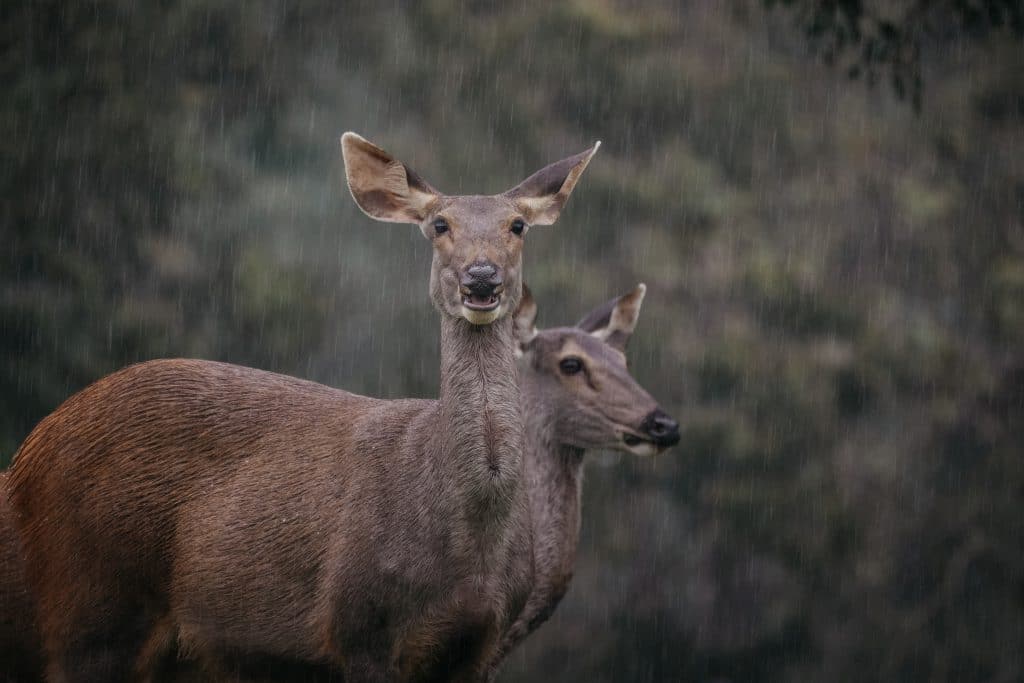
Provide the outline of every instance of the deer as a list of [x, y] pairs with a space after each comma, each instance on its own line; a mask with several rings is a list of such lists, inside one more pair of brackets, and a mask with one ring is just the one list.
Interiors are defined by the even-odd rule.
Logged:
[[502, 636], [525, 604], [534, 576], [531, 531], [522, 460], [523, 435], [512, 317], [522, 294], [522, 245], [531, 226], [554, 224], [599, 145], [545, 167], [498, 195], [445, 195], [380, 147], [350, 131], [340, 138], [347, 185], [358, 208], [377, 221], [416, 224], [433, 247], [428, 293], [442, 321], [439, 399], [378, 400], [283, 375], [212, 361], [177, 359], [142, 362], [106, 376], [72, 396], [34, 428], [15, 454], [8, 486], [47, 663], [47, 679], [58, 683], [146, 679], [170, 650], [235, 667], [248, 662], [294, 661], [315, 666], [344, 681], [484, 681]]
[[24, 574], [24, 562], [15, 528], [13, 511], [10, 504], [7, 488], [8, 472], [0, 472], [0, 679], [9, 683], [43, 681], [42, 649], [37, 636], [33, 601]]
[[647, 287], [641, 283], [632, 291], [599, 305], [572, 327], [536, 329], [537, 305], [527, 287], [513, 318], [517, 338], [525, 434], [524, 462], [531, 515], [535, 568], [534, 584], [526, 605], [504, 636], [498, 655], [491, 665], [490, 678], [495, 678], [502, 659], [552, 615], [570, 585], [574, 570], [581, 520], [582, 469], [586, 452], [593, 449], [618, 450], [641, 456], [655, 456], [680, 442], [679, 423], [668, 415], [628, 371], [625, 348], [635, 328]]

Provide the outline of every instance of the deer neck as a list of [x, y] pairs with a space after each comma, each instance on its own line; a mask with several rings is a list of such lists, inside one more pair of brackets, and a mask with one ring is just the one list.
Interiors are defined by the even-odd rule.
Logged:
[[491, 523], [500, 523], [508, 516], [516, 493], [521, 490], [523, 430], [519, 402], [518, 372], [514, 360], [512, 319], [506, 316], [489, 325], [476, 326], [460, 318], [443, 315], [441, 329], [441, 381], [439, 405], [441, 459], [449, 476], [468, 506], [465, 512], [468, 519], [487, 528]]
[[544, 406], [543, 397], [524, 382], [522, 397], [525, 427], [524, 462], [534, 539], [537, 581], [542, 582], [571, 574], [579, 539], [580, 521], [580, 506], [584, 449], [564, 444], [558, 438], [558, 416]]

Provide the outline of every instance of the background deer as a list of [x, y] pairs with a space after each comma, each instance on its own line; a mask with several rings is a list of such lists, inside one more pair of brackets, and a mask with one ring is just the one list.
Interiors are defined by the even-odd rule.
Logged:
[[526, 606], [502, 641], [501, 658], [550, 617], [571, 582], [579, 536], [583, 457], [588, 449], [616, 449], [642, 456], [655, 455], [679, 442], [679, 426], [631, 376], [626, 366], [625, 347], [634, 329], [646, 289], [642, 283], [637, 288], [594, 309], [575, 326], [536, 330], [537, 307], [527, 289], [514, 317], [521, 356], [520, 373], [525, 430], [524, 461], [532, 519], [535, 566], [534, 586]]
[[434, 247], [429, 293], [441, 316], [441, 383], [439, 400], [378, 400], [275, 374], [215, 362], [172, 360], [143, 363], [109, 375], [70, 398], [32, 431], [15, 456], [9, 484], [53, 681], [109, 681], [141, 676], [176, 642], [184, 652], [239, 661], [259, 656], [320, 664], [352, 681], [476, 680], [484, 676], [501, 637], [525, 602], [532, 576], [530, 529], [521, 461], [522, 433], [511, 315], [521, 294], [521, 248], [528, 226], [553, 223], [597, 147], [546, 167], [503, 195], [444, 196], [399, 161], [353, 133], [341, 138], [348, 186], [360, 209], [377, 220], [417, 224]]

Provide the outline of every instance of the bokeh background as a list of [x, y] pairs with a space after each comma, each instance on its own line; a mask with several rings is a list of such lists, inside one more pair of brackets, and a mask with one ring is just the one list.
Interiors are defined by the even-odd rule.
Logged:
[[685, 427], [681, 445], [654, 461], [601, 453], [589, 456], [577, 576], [561, 608], [510, 661], [501, 681], [1020, 681], [1024, 676], [1024, 54], [1020, 2], [666, 1], [365, 2], [237, 0], [83, 1], [5, 0], [0, 8], [0, 461], [4, 466], [33, 425], [75, 390], [125, 364], [155, 357], [188, 356], [242, 363], [383, 397], [436, 395], [439, 326], [426, 292], [430, 250], [414, 227], [373, 223], [358, 212], [343, 186], [338, 136], [351, 128], [394, 152], [444, 192], [499, 192], [549, 162], [604, 142], [557, 225], [530, 231], [525, 252], [526, 276], [540, 303], [541, 326], [570, 323], [598, 303], [643, 281], [649, 292], [629, 356], [635, 375]]

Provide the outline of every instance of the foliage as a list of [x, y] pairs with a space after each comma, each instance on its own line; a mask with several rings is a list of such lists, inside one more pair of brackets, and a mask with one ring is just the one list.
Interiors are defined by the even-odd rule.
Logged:
[[859, 0], [764, 0], [766, 6], [784, 5], [794, 11], [812, 46], [830, 64], [843, 65], [850, 79], [865, 76], [870, 85], [886, 74], [893, 90], [901, 100], [909, 96], [915, 109], [920, 110], [923, 86], [923, 53], [945, 50], [952, 43], [964, 40], [985, 42], [994, 33], [1006, 32], [1024, 39], [1024, 4], [1019, 0], [909, 0], [878, 2]]

